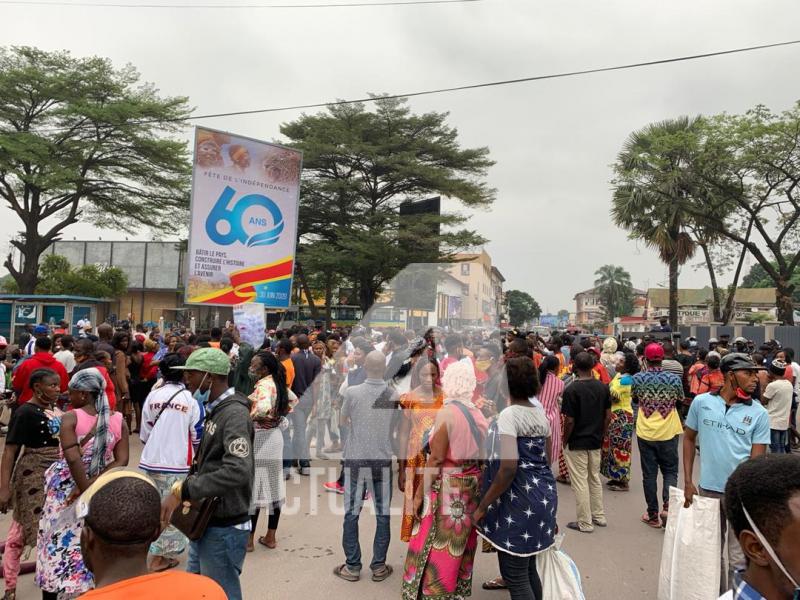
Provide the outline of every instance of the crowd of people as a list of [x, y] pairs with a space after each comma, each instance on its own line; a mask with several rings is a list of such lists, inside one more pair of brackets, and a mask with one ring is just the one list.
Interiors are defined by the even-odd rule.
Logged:
[[[536, 559], [558, 542], [558, 482], [573, 488], [576, 516], [562, 525], [583, 534], [611, 526], [604, 510], [603, 491], [630, 492], [635, 438], [645, 500], [642, 524], [663, 529], [669, 516], [669, 486], [677, 486], [682, 454], [685, 505], [697, 495], [720, 498], [722, 531], [721, 594], [735, 590], [736, 598], [792, 598], [789, 582], [797, 569], [798, 544], [782, 528], [800, 528], [800, 478], [787, 481], [778, 472], [798, 474], [796, 415], [800, 370], [792, 350], [771, 342], [756, 348], [746, 340], [712, 340], [704, 349], [692, 338], [676, 342], [665, 328], [636, 340], [555, 332], [547, 338], [516, 330], [463, 332], [301, 328], [271, 331], [258, 348], [242, 342], [233, 324], [204, 332], [82, 323], [77, 336], [41, 324], [22, 334], [12, 347], [0, 337], [11, 416], [0, 466], [0, 512], [14, 511], [2, 558], [7, 598], [15, 598], [18, 574], [32, 568], [44, 598], [166, 597], [170, 590], [191, 589], [200, 597], [242, 599], [240, 577], [248, 552], [279, 546], [278, 529], [290, 477], [311, 475], [311, 459], [331, 460], [341, 452], [339, 479], [324, 483], [326, 491], [343, 495], [342, 562], [333, 575], [353, 583], [363, 576], [358, 522], [366, 500], [372, 501], [377, 522], [368, 572], [375, 583], [389, 579], [395, 568], [386, 561], [393, 528], [390, 508], [395, 486], [403, 501], [398, 537], [408, 546], [397, 589], [404, 599], [454, 600], [470, 595], [476, 554], [495, 554], [499, 576], [482, 584], [485, 589], [507, 589], [512, 600], [542, 599], [543, 583]], [[137, 470], [131, 470], [129, 436], [137, 434], [143, 446]], [[762, 499], [751, 480], [762, 474], [774, 497]], [[35, 566], [20, 563], [26, 547], [36, 549]], [[188, 548], [187, 575], [175, 572]]]

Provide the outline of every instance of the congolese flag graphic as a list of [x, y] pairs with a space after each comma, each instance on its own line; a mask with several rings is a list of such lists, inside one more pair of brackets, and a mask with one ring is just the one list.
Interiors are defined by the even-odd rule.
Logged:
[[288, 294], [293, 271], [293, 257], [289, 256], [272, 263], [258, 265], [230, 273], [230, 286], [205, 295], [193, 297], [189, 300], [194, 303], [220, 304], [231, 305], [256, 301], [264, 301], [271, 298], [270, 294], [275, 293], [285, 294], [288, 306]]

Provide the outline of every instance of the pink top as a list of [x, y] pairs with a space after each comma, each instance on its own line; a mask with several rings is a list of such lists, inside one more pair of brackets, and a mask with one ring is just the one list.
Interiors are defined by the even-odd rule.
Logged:
[[564, 389], [564, 382], [557, 377], [552, 372], [548, 372], [547, 376], [538, 397], [545, 411], [551, 430], [551, 441], [554, 457], [561, 448], [561, 431], [559, 398], [563, 395]]
[[[108, 461], [113, 455], [113, 450], [117, 443], [121, 439], [122, 423], [122, 413], [118, 412], [114, 412], [109, 415], [108, 429], [110, 436], [109, 442], [106, 449], [106, 460]], [[76, 435], [79, 441], [88, 434], [94, 426], [97, 419], [97, 415], [90, 415], [84, 410], [79, 408], [73, 411], [77, 418], [76, 429]], [[94, 443], [94, 437], [84, 449], [84, 455]]]
[[[477, 459], [479, 455], [479, 448], [476, 442], [467, 418], [459, 408], [451, 405], [458, 401], [450, 400], [445, 404], [444, 409], [449, 410], [454, 420], [454, 425], [448, 430], [449, 445], [444, 467], [459, 467], [463, 462]], [[488, 423], [480, 410], [462, 403], [469, 411], [484, 440], [488, 430]]]

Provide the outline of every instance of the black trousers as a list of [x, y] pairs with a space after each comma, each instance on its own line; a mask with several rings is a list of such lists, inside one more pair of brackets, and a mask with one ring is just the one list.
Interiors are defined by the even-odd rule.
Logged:
[[498, 550], [498, 559], [501, 574], [510, 594], [511, 600], [542, 600], [542, 585], [536, 567], [536, 556], [525, 557], [515, 556]]

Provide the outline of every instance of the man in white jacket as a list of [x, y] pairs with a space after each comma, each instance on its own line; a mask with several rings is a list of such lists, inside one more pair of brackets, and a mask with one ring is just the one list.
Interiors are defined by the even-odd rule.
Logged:
[[[185, 360], [177, 354], [167, 354], [159, 365], [163, 382], [162, 386], [152, 391], [144, 402], [140, 435], [141, 440], [145, 444], [139, 465], [155, 483], [163, 499], [168, 496], [174, 483], [185, 478], [189, 471], [193, 456], [199, 444], [203, 426], [203, 407], [182, 383], [184, 371], [173, 368], [185, 365]], [[178, 565], [177, 556], [183, 552], [187, 544], [187, 538], [171, 524], [150, 547], [150, 553], [153, 557], [149, 569], [154, 572], [164, 571]]]

